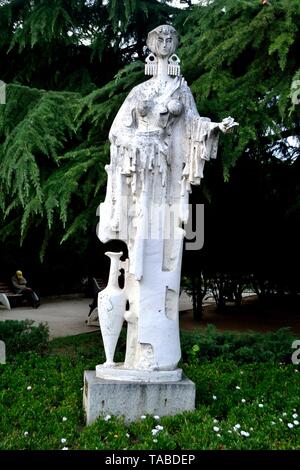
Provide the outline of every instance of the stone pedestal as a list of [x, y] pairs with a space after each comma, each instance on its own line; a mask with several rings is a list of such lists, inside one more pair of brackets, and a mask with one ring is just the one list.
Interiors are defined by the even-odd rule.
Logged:
[[109, 414], [115, 416], [124, 416], [126, 423], [140, 419], [141, 415], [152, 415], [165, 416], [179, 414], [185, 411], [192, 411], [195, 407], [195, 385], [192, 381], [185, 377], [177, 382], [135, 382], [105, 379], [97, 378], [95, 371], [85, 371], [84, 376], [84, 389], [83, 402], [86, 415], [86, 424], [90, 425], [100, 416], [105, 416]]
[[161, 382], [165, 383], [172, 382], [177, 382], [181, 381], [182, 377], [182, 370], [178, 368], [174, 370], [166, 370], [161, 371], [151, 370], [143, 370], [131, 369], [124, 367], [124, 363], [119, 363], [114, 365], [114, 367], [108, 367], [101, 364], [96, 366], [96, 377], [101, 379], [110, 380], [115, 380], [125, 382], [141, 382], [154, 383]]

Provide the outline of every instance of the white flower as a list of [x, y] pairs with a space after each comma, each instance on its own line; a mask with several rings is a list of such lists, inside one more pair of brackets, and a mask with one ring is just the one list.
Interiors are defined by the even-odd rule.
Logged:
[[277, 424], [273, 421], [271, 421], [271, 424], [273, 425]]
[[295, 413], [291, 416], [295, 419], [298, 418], [298, 414], [296, 413]]
[[62, 450], [68, 450], [68, 447], [63, 447]]
[[246, 401], [244, 398], [240, 401], [243, 403], [247, 402]]
[[156, 420], [159, 420], [161, 418], [157, 415], [155, 415], [152, 417]]
[[214, 419], [213, 422], [213, 423], [217, 424], [215, 423], [218, 423], [218, 420], [216, 419]]
[[145, 415], [141, 415], [141, 419], [143, 420], [147, 418], [146, 417]]
[[300, 371], [297, 369], [295, 369], [295, 372], [298, 373]]
[[153, 439], [153, 442], [156, 443], [157, 443], [157, 439]]
[[296, 412], [298, 410], [294, 409], [293, 408], [293, 412]]
[[240, 424], [236, 424], [233, 428], [236, 429], [240, 429], [241, 425], [240, 427]]
[[67, 421], [67, 417], [64, 416], [62, 419], [63, 422]]
[[24, 435], [26, 438], [29, 434], [29, 432], [27, 431], [26, 432], [25, 430]]
[[242, 430], [241, 433], [241, 435], [245, 437], [249, 437], [250, 434], [248, 434], [250, 433]]
[[104, 419], [104, 421], [109, 421], [111, 419], [111, 415], [106, 415]]
[[83, 387], [81, 387], [80, 390], [83, 391]]
[[234, 387], [238, 390], [240, 390], [240, 387], [238, 386]]
[[61, 443], [64, 443], [62, 444], [66, 443], [67, 439], [63, 438], [61, 439]]
[[214, 428], [213, 426], [213, 430], [216, 432], [219, 432], [220, 428], [216, 426]]
[[151, 431], [153, 436], [154, 436], [160, 431], [156, 429], [152, 429], [152, 431]]
[[241, 376], [243, 373], [243, 371], [240, 371]]
[[261, 408], [265, 407], [264, 406], [261, 402], [258, 406]]
[[283, 422], [282, 418], [279, 418], [279, 421], [282, 422]]
[[228, 433], [232, 434], [232, 431], [230, 430], [228, 430]]
[[294, 420], [294, 425], [298, 426], [299, 425], [299, 421], [298, 420]]
[[212, 399], [213, 397], [213, 400], [217, 400], [217, 396], [213, 395]]
[[27, 388], [28, 391], [32, 390], [32, 388], [33, 387], [29, 386]]
[[283, 411], [282, 416], [287, 416], [287, 414], [288, 413], [284, 412]]
[[217, 436], [220, 437], [221, 437], [221, 434], [218, 433]]
[[164, 429], [163, 426], [159, 425], [158, 424], [155, 428], [159, 431], [163, 430]]
[[287, 426], [291, 429], [295, 426], [291, 423], [288, 423]]
[[130, 434], [128, 433], [126, 433], [126, 437], [129, 438], [130, 436]]

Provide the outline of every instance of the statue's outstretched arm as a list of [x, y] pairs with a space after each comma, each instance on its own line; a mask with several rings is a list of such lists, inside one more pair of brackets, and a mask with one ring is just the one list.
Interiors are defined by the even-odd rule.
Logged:
[[182, 85], [184, 90], [185, 104], [186, 113], [185, 116], [185, 127], [187, 135], [187, 144], [186, 149], [185, 164], [183, 172], [183, 194], [185, 189], [189, 192], [191, 191], [190, 185], [199, 185], [203, 176], [204, 165], [206, 160], [215, 159], [217, 155], [218, 142], [220, 129], [224, 133], [230, 132], [239, 125], [233, 118], [228, 117], [219, 122], [213, 122], [208, 118], [200, 116], [197, 109], [193, 96], [185, 81]]
[[220, 122], [212, 122], [209, 118], [201, 117], [198, 112], [194, 98], [190, 90], [185, 81], [184, 80], [183, 84], [186, 88], [187, 102], [187, 111], [188, 119], [203, 121], [207, 121], [210, 122], [210, 129], [215, 131], [220, 130], [224, 133], [234, 132], [232, 131], [240, 125], [230, 116], [225, 118]]

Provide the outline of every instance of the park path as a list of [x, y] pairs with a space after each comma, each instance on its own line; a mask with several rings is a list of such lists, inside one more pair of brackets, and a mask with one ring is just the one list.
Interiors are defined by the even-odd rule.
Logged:
[[[52, 298], [42, 298], [40, 308], [34, 309], [29, 306], [22, 306], [8, 310], [0, 304], [0, 320], [19, 320], [32, 319], [35, 323], [46, 322], [49, 326], [50, 338], [69, 336], [100, 330], [98, 325], [91, 326], [87, 325], [86, 322], [90, 308], [89, 305], [93, 300], [89, 298], [79, 297], [62, 297]], [[184, 293], [180, 299], [180, 311], [186, 311], [192, 307], [188, 296]]]
[[34, 309], [29, 306], [22, 306], [7, 310], [0, 306], [0, 320], [23, 320], [28, 319], [32, 320], [36, 323], [46, 322], [49, 326], [50, 338], [60, 337], [61, 336], [70, 336], [88, 332], [95, 331], [97, 328], [86, 325], [85, 321], [89, 311], [89, 303], [91, 303], [91, 299], [85, 298], [75, 298], [61, 297], [59, 298], [42, 298], [40, 307], [38, 309]]
[[[234, 331], [256, 331], [261, 332], [274, 331], [283, 327], [290, 327], [294, 333], [300, 337], [300, 312], [293, 309], [284, 308], [267, 310], [262, 308], [258, 302], [256, 296], [245, 297], [241, 309], [230, 307], [223, 313], [217, 312], [212, 298], [204, 303], [203, 316], [200, 322], [194, 320], [191, 301], [184, 292], [180, 298], [180, 326], [182, 330], [195, 330], [205, 327], [209, 324], [213, 324], [219, 331], [229, 330]], [[47, 322], [51, 338], [75, 335], [99, 330], [99, 326], [95, 324], [89, 326], [85, 323], [88, 317], [89, 308], [92, 298], [72, 297], [46, 298], [42, 299], [40, 307], [36, 310], [26, 306], [15, 308], [9, 311], [0, 305], [0, 321], [10, 319], [20, 320], [31, 319], [36, 323]]]

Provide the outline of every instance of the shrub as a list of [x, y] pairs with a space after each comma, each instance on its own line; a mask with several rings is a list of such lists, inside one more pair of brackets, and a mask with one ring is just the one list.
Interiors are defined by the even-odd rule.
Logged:
[[7, 320], [0, 323], [0, 339], [4, 341], [6, 345], [7, 355], [13, 355], [17, 353], [31, 351], [35, 351], [39, 353], [43, 353], [47, 350], [49, 342], [49, 332], [48, 325], [44, 323], [40, 323], [38, 326], [34, 325], [34, 321], [30, 320], [16, 321], [18, 320]]
[[208, 325], [205, 330], [195, 333], [182, 333], [181, 337], [182, 353], [183, 361], [198, 363], [220, 357], [224, 360], [234, 360], [237, 364], [264, 362], [270, 361], [277, 362], [290, 362], [292, 351], [291, 347], [294, 337], [289, 328], [283, 328], [274, 332], [262, 333], [253, 333], [217, 332], [216, 328], [212, 325]]

